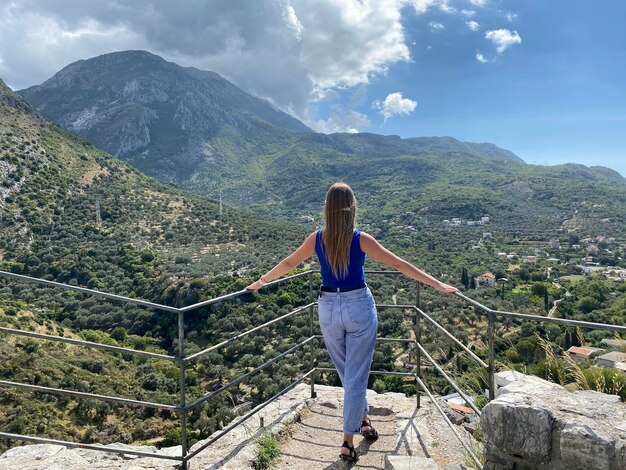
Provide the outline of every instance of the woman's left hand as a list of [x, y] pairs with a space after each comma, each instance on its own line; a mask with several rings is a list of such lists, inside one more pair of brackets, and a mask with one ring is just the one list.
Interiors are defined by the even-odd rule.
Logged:
[[256, 292], [257, 291], [262, 287], [264, 286], [264, 283], [259, 280], [256, 281], [246, 287], [245, 290]]
[[459, 291], [459, 289], [453, 286], [440, 282], [439, 284], [435, 286], [435, 289], [439, 291], [440, 292], [450, 295], [454, 293]]

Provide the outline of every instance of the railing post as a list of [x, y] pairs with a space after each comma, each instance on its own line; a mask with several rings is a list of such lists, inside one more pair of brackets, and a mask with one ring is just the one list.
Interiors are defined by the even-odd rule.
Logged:
[[[309, 346], [310, 358], [310, 370], [313, 370], [310, 377], [310, 394], [311, 398], [316, 398], [315, 383], [316, 374], [315, 367], [315, 354], [314, 341], [311, 341]], [[309, 293], [310, 303], [315, 301], [313, 286], [313, 273], [311, 270], [309, 273]], [[314, 308], [312, 304], [309, 308], [310, 336], [313, 336], [314, 332]]]
[[[416, 306], [414, 322], [415, 322], [415, 333], [416, 341], [415, 345], [416, 353], [416, 377], [421, 380], [421, 351], [418, 346], [418, 344], [421, 344], [421, 316], [418, 310], [421, 305], [420, 293], [421, 295], [421, 285], [419, 281], [416, 281]], [[417, 388], [417, 408], [419, 409], [421, 406], [421, 391], [419, 385]], [[417, 378], [415, 382], [418, 382]]]
[[[180, 411], [181, 439], [182, 456], [183, 460], [187, 455], [188, 451], [187, 446], [187, 431], [186, 427], [187, 423], [186, 400], [186, 389], [184, 351], [184, 311], [178, 311], [178, 348], [180, 395], [179, 400]], [[187, 462], [183, 461], [179, 468], [182, 470], [187, 470]]]
[[489, 384], [489, 399], [491, 402], [495, 397], [495, 382], [494, 378], [495, 368], [495, 347], [494, 343], [495, 329], [495, 316], [493, 312], [488, 312], [488, 332], [489, 354], [488, 372]]

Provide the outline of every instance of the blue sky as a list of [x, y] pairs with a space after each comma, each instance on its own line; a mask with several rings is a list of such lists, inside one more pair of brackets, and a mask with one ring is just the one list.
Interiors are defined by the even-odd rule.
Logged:
[[354, 131], [399, 135], [403, 137], [445, 135], [468, 141], [489, 142], [514, 151], [528, 163], [553, 164], [568, 162], [607, 166], [626, 174], [626, 1], [536, 0], [270, 0], [255, 3], [248, 0], [89, 0], [0, 0], [0, 77], [14, 90], [41, 83], [71, 62], [118, 50], [145, 49], [181, 65], [216, 71], [250, 93], [266, 99], [322, 133]]
[[[372, 124], [361, 130], [403, 136], [449, 135], [462, 140], [494, 143], [513, 151], [529, 163], [554, 164], [569, 162], [608, 166], [626, 175], [626, 2], [538, 1], [490, 1], [470, 18], [434, 10], [419, 15], [405, 7], [402, 21], [412, 61], [393, 64], [385, 75], [376, 76], [366, 88], [359, 89], [360, 105], [354, 109], [367, 115]], [[413, 113], [390, 117], [385, 121], [379, 110], [372, 108], [371, 102], [392, 92], [401, 92], [404, 98], [417, 101]], [[486, 31], [502, 28], [517, 32], [522, 42], [513, 44], [499, 55], [493, 43], [485, 38]], [[356, 92], [351, 89], [340, 91], [341, 101], [347, 105]], [[479, 23], [476, 32], [465, 26], [467, 20]], [[478, 50], [489, 62], [481, 63], [475, 58]], [[437, 22], [444, 27], [428, 27]]]

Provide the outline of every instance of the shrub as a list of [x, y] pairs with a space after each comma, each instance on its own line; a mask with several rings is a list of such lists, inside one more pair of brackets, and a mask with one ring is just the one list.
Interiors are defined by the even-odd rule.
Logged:
[[277, 436], [268, 431], [264, 431], [257, 439], [257, 445], [258, 445], [255, 458], [253, 462], [253, 467], [257, 470], [262, 470], [269, 469], [272, 464], [277, 460], [280, 455], [280, 443]]

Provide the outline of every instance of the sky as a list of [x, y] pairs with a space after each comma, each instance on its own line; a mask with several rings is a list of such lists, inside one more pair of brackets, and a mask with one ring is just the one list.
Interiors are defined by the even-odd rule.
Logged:
[[626, 3], [622, 0], [423, 0], [163, 0], [0, 0], [0, 77], [14, 90], [41, 83], [71, 62], [118, 50], [144, 49], [185, 66], [216, 71], [250, 93], [263, 98], [321, 132], [369, 132], [406, 137], [445, 135], [472, 142], [490, 142], [513, 151], [530, 164], [553, 165], [567, 162], [607, 166], [626, 176], [626, 27]]

